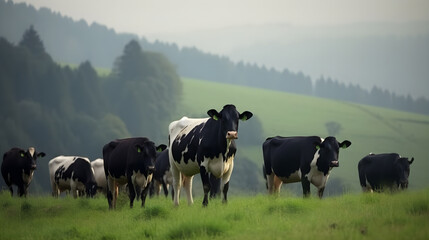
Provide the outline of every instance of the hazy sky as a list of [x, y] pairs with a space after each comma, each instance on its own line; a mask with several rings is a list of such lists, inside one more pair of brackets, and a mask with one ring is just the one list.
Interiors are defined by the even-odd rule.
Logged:
[[232, 26], [272, 23], [283, 23], [297, 25], [329, 25], [368, 22], [403, 22], [429, 20], [429, 0], [326, 0], [322, 1], [318, 0], [311, 1], [303, 0], [225, 0], [210, 1], [202, 0], [16, 0], [13, 2], [25, 2], [30, 3], [37, 8], [46, 7], [78, 20], [84, 18], [89, 24], [94, 21], [111, 27], [120, 32], [131, 32], [140, 35], [160, 34], [220, 28]]

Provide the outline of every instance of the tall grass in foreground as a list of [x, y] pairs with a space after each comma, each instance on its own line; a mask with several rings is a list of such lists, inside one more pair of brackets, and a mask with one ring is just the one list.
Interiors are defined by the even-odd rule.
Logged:
[[129, 209], [126, 195], [121, 196], [118, 209], [109, 212], [107, 202], [103, 197], [92, 199], [75, 199], [68, 197], [57, 199], [50, 197], [29, 197], [22, 199], [10, 196], [8, 192], [0, 193], [0, 239], [169, 239], [321, 239], [426, 239], [429, 235], [429, 189], [420, 191], [410, 191], [393, 194], [352, 194], [320, 200], [316, 198], [304, 199], [297, 197], [274, 197], [263, 195], [252, 197], [231, 196], [228, 204], [222, 204], [220, 199], [214, 199], [205, 209], [201, 205], [201, 198], [196, 198], [194, 206], [188, 206], [183, 198], [180, 207], [174, 208], [170, 198], [163, 197], [148, 199], [143, 209], [137, 203], [133, 209]]

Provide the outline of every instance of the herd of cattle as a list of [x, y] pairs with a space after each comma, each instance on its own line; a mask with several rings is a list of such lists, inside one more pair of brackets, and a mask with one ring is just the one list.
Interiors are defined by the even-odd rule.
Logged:
[[[100, 191], [104, 192], [107, 197], [109, 208], [115, 208], [119, 187], [126, 186], [132, 208], [136, 196], [141, 198], [143, 207], [151, 184], [158, 194], [162, 185], [166, 196], [169, 183], [173, 186], [174, 205], [179, 205], [180, 188], [184, 187], [189, 205], [193, 203], [192, 192], [193, 176], [200, 173], [204, 192], [203, 206], [207, 206], [210, 193], [216, 192], [220, 185], [223, 195], [223, 202], [227, 202], [229, 182], [234, 166], [234, 157], [237, 150], [235, 141], [238, 137], [239, 120], [246, 121], [254, 115], [248, 111], [239, 113], [234, 105], [225, 105], [220, 112], [212, 109], [207, 112], [209, 118], [190, 118], [184, 117], [169, 124], [169, 146], [162, 144], [157, 146], [147, 138], [141, 137], [113, 140], [102, 148], [103, 159], [97, 159], [91, 162], [88, 158], [75, 156], [58, 156], [49, 161], [49, 171], [53, 197], [57, 197], [63, 191], [70, 191], [74, 197], [84, 194], [90, 198]], [[269, 193], [279, 193], [282, 183], [301, 182], [304, 196], [310, 195], [310, 182], [318, 189], [318, 197], [322, 197], [331, 170], [339, 165], [338, 157], [340, 148], [348, 148], [352, 143], [347, 140], [340, 142], [334, 137], [321, 138], [316, 136], [302, 137], [283, 137], [277, 136], [268, 138], [262, 145], [264, 162], [263, 169]], [[395, 153], [388, 154], [368, 154], [358, 164], [359, 178], [363, 191], [380, 191], [385, 188], [396, 189], [407, 188], [410, 166], [414, 159], [404, 158]], [[19, 196], [25, 196], [35, 170], [37, 159], [45, 156], [44, 152], [36, 152], [35, 148], [31, 147], [27, 150], [13, 148], [4, 154], [1, 169], [2, 175], [13, 196], [12, 185], [17, 185]]]

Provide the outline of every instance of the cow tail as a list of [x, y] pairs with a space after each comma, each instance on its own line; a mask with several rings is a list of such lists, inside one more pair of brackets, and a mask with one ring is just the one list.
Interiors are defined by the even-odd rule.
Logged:
[[264, 178], [265, 177], [273, 172], [272, 171], [271, 163], [270, 152], [271, 152], [268, 145], [264, 144], [263, 145], [263, 154], [264, 162], [263, 171], [265, 174]]
[[365, 168], [365, 164], [364, 164], [361, 162], [363, 161], [359, 162], [358, 166], [359, 178], [361, 187], [367, 187], [366, 182]]

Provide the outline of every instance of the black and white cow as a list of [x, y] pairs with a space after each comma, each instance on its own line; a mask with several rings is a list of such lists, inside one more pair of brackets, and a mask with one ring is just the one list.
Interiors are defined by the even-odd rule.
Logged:
[[118, 187], [122, 185], [128, 184], [130, 203], [130, 207], [133, 207], [133, 202], [137, 193], [142, 189], [141, 194], [142, 206], [144, 206], [146, 197], [155, 167], [156, 152], [164, 150], [167, 146], [162, 144], [157, 147], [156, 148], [154, 143], [147, 138], [143, 137], [139, 137], [135, 138], [119, 139], [110, 142], [103, 147], [104, 168], [106, 176], [108, 189], [107, 192], [107, 196], [110, 209], [116, 208], [116, 201], [118, 193]]
[[85, 193], [87, 197], [92, 197], [96, 194], [97, 190], [97, 186], [94, 175], [94, 171], [90, 163], [89, 159], [85, 157], [73, 156], [59, 156], [49, 161], [49, 169], [50, 179], [52, 190], [52, 194], [54, 197], [58, 197], [62, 191], [71, 191], [74, 198], [78, 198], [79, 192]]
[[153, 187], [153, 191], [152, 195], [154, 194], [159, 195], [162, 185], [162, 188], [166, 197], [168, 196], [168, 189], [171, 184], [171, 187], [173, 182], [172, 175], [170, 169], [170, 164], [168, 154], [168, 150], [166, 149], [161, 152], [157, 154], [155, 165], [155, 171], [153, 174], [153, 182], [152, 180]]
[[238, 136], [238, 128], [239, 120], [245, 121], [254, 115], [250, 112], [246, 111], [240, 114], [234, 105], [225, 105], [220, 113], [213, 109], [207, 112], [210, 118], [190, 118], [184, 117], [177, 121], [172, 122], [169, 126], [169, 156], [172, 174], [173, 174], [174, 204], [179, 206], [180, 189], [183, 181], [184, 188], [187, 194], [188, 204], [192, 204], [193, 202], [191, 191], [192, 189], [192, 180], [194, 175], [200, 172], [204, 190], [203, 206], [207, 206], [208, 202], [208, 194], [211, 189], [209, 178], [209, 173], [213, 174], [216, 178], [222, 178], [223, 202], [227, 202], [227, 193], [230, 179], [233, 168], [233, 161], [236, 151], [236, 146], [234, 141]]
[[12, 185], [16, 185], [18, 188], [18, 196], [27, 196], [27, 191], [33, 177], [34, 172], [37, 166], [37, 158], [46, 156], [44, 152], [37, 153], [34, 147], [30, 147], [27, 151], [19, 148], [13, 148], [6, 152], [3, 156], [3, 161], [1, 167], [1, 172], [7, 186], [8, 186], [12, 196], [13, 196], [13, 190]]
[[106, 195], [107, 193], [107, 184], [106, 177], [104, 169], [104, 162], [102, 158], [99, 158], [91, 162], [91, 167], [93, 168], [94, 172], [94, 177], [97, 184], [97, 187], [99, 191]]
[[346, 140], [341, 143], [338, 142], [335, 137], [327, 137], [325, 140], [317, 136], [301, 137], [282, 137], [278, 136], [269, 138], [263, 143], [263, 152], [265, 171], [269, 193], [279, 193], [282, 183], [302, 182], [303, 193], [305, 197], [310, 195], [310, 182], [318, 188], [318, 196], [322, 199], [325, 186], [332, 168], [339, 166], [338, 156], [339, 154], [339, 148], [346, 148], [350, 146], [351, 142]]
[[384, 190], [384, 188], [388, 188], [392, 191], [400, 189], [404, 189], [408, 188], [408, 179], [410, 172], [410, 166], [414, 160], [414, 158], [409, 159], [402, 157], [396, 153], [385, 153], [383, 154], [370, 154], [361, 159], [358, 164], [358, 168], [360, 184], [364, 192], [371, 191], [375, 191], [379, 192]]

